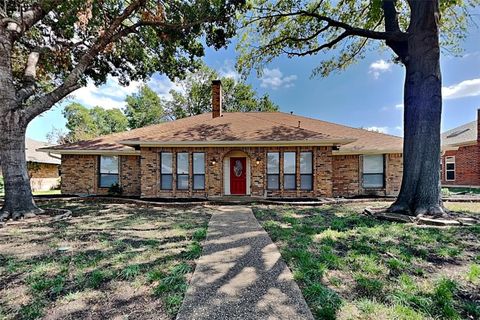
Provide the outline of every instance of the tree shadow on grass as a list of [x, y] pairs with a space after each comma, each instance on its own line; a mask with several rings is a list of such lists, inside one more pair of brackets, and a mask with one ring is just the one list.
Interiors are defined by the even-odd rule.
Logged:
[[[480, 239], [474, 227], [445, 229], [421, 228], [415, 226], [376, 220], [359, 214], [357, 210], [347, 206], [338, 205], [313, 208], [279, 207], [255, 207], [256, 216], [281, 249], [282, 255], [292, 269], [309, 305], [314, 312], [330, 301], [327, 297], [320, 299], [310, 292], [316, 288], [329, 288], [339, 293], [342, 303], [351, 303], [355, 300], [372, 299], [380, 303], [394, 304], [399, 298], [407, 296], [411, 299], [422, 299], [429, 302], [422, 306], [406, 305], [415, 312], [421, 312], [424, 316], [449, 317], [447, 312], [434, 303], [444, 302], [445, 306], [455, 305], [461, 315], [469, 317], [476, 316], [462, 306], [475, 301], [462, 299], [440, 302], [440, 298], [435, 295], [442, 291], [442, 286], [448, 287], [445, 292], [456, 297], [455, 292], [459, 289], [438, 281], [437, 274], [443, 270], [454, 270], [473, 262], [471, 258], [480, 248]], [[402, 292], [405, 288], [398, 283], [410, 278], [430, 282], [434, 292], [426, 293], [416, 287], [415, 294]], [[335, 313], [329, 317], [316, 313], [317, 318], [335, 318]]]
[[[205, 226], [209, 218], [208, 209], [178, 213], [174, 208], [166, 210], [145, 206], [140, 209], [134, 205], [125, 205], [121, 208], [84, 201], [66, 206], [73, 209], [72, 219], [59, 222], [43, 223], [28, 223], [12, 226], [0, 230], [0, 246], [3, 250], [0, 260], [0, 315], [8, 319], [34, 319], [43, 316], [49, 319], [110, 318], [127, 314], [135, 315], [135, 319], [170, 319], [175, 315], [167, 312], [163, 298], [154, 296], [152, 288], [158, 284], [159, 279], [149, 276], [152, 272], [162, 273], [182, 262], [194, 265], [189, 253], [194, 242], [193, 237], [196, 230]], [[152, 226], [145, 229], [143, 225], [136, 228], [136, 223], [143, 223], [151, 220]], [[133, 225], [132, 229], [115, 228], [116, 225]], [[188, 228], [183, 229], [179, 226], [188, 224]], [[20, 291], [23, 299], [17, 299]]]

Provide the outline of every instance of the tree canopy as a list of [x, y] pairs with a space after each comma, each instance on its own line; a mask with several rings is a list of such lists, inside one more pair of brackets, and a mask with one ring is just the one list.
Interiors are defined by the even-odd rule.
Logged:
[[480, 0], [451, 1], [447, 0], [378, 0], [368, 1], [346, 0], [335, 1], [321, 0], [312, 1], [280, 0], [257, 0], [251, 2], [251, 9], [244, 19], [245, 27], [238, 47], [242, 54], [237, 64], [244, 76], [254, 67], [260, 74], [265, 64], [282, 55], [289, 57], [300, 57], [324, 53], [312, 73], [327, 76], [333, 71], [344, 69], [359, 59], [363, 58], [369, 49], [390, 48], [395, 61], [405, 66], [404, 99], [404, 122], [403, 173], [401, 190], [395, 202], [388, 210], [392, 212], [413, 215], [427, 214], [438, 216], [445, 213], [440, 194], [439, 165], [440, 149], [440, 129], [442, 109], [442, 79], [440, 67], [440, 55], [442, 47], [453, 52], [459, 51], [460, 40], [465, 36], [467, 23], [472, 17], [469, 12], [470, 7], [480, 4]]
[[164, 107], [165, 103], [151, 88], [146, 85], [142, 85], [137, 93], [127, 96], [125, 100], [126, 104], [125, 108], [123, 110], [128, 121], [128, 128], [133, 129], [143, 127], [149, 125], [160, 123], [165, 120]]
[[243, 112], [256, 111], [278, 111], [278, 106], [271, 100], [267, 93], [259, 97], [252, 86], [242, 81], [238, 81], [230, 77], [222, 77], [214, 70], [203, 64], [196, 72], [190, 73], [186, 76], [186, 79], [180, 82], [181, 90], [171, 90], [172, 100], [167, 102], [170, 117], [174, 119], [182, 118], [211, 111], [211, 102], [212, 80], [220, 79], [222, 83], [223, 103], [223, 110], [227, 112], [234, 112], [239, 111]]
[[50, 132], [48, 139], [54, 143], [69, 143], [92, 138], [102, 135], [125, 131], [128, 129], [128, 121], [126, 116], [118, 109], [105, 109], [99, 106], [88, 108], [76, 102], [68, 104], [64, 109], [63, 114], [67, 122], [65, 127], [69, 130], [66, 133], [55, 129]]
[[226, 45], [229, 38], [235, 34], [237, 13], [243, 9], [245, 0], [220, 0], [216, 1], [202, 0], [183, 1], [133, 0], [27, 0], [23, 1], [4, 1], [0, 11], [0, 153], [5, 182], [5, 198], [0, 219], [17, 218], [40, 211], [35, 205], [31, 192], [25, 158], [25, 134], [27, 125], [37, 116], [46, 111], [75, 90], [85, 85], [90, 78], [98, 85], [105, 82], [108, 76], [116, 76], [124, 85], [133, 80], [145, 80], [157, 71], [172, 79], [183, 76], [186, 71], [195, 69], [199, 59], [204, 53], [204, 45], [219, 48]]
[[[409, 33], [412, 29], [412, 6], [419, 2], [418, 0], [384, 0], [362, 1], [353, 0], [329, 1], [256, 0], [251, 3], [252, 8], [244, 18], [244, 28], [237, 48], [241, 53], [238, 63], [239, 69], [246, 75], [253, 67], [261, 74], [264, 65], [282, 55], [291, 58], [322, 54], [319, 64], [313, 68], [313, 75], [327, 76], [333, 71], [342, 70], [364, 57], [367, 52], [378, 50], [390, 45], [395, 55], [395, 61], [403, 62], [406, 48], [398, 43], [406, 43]], [[446, 51], [455, 54], [461, 51], [461, 41], [466, 35], [467, 23], [473, 19], [468, 10], [480, 4], [480, 0], [451, 1], [441, 0], [438, 6], [443, 19], [439, 20], [441, 32], [441, 44]], [[336, 54], [323, 53], [332, 49]]]

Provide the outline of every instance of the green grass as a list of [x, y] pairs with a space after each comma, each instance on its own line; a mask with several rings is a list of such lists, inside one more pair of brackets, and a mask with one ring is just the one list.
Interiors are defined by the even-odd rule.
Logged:
[[450, 193], [464, 193], [476, 195], [480, 194], [480, 188], [475, 188], [457, 187], [446, 187], [443, 189], [447, 189]]
[[[350, 205], [325, 206], [313, 208], [297, 208], [293, 206], [277, 207], [256, 206], [253, 212], [280, 249], [282, 256], [291, 269], [316, 319], [477, 319], [480, 315], [478, 283], [480, 275], [479, 261], [480, 239], [480, 227], [440, 229], [436, 228], [421, 228], [410, 225], [380, 221], [358, 214], [367, 206], [384, 206], [388, 203], [359, 203]], [[455, 203], [455, 210], [462, 210], [467, 213], [480, 212], [480, 205]]]
[[[76, 311], [74, 318], [116, 318], [128, 313], [143, 318], [174, 318], [180, 307], [195, 265], [195, 259], [201, 255], [201, 242], [206, 236], [206, 228], [210, 214], [207, 208], [180, 209], [168, 209], [119, 203], [103, 203], [92, 200], [79, 200], [69, 202], [58, 201], [49, 203], [49, 207], [67, 208], [72, 210], [72, 219], [66, 221], [49, 223], [33, 221], [0, 229], [0, 246], [5, 249], [0, 254], [0, 285], [2, 292], [0, 299], [0, 319], [38, 319], [50, 312], [72, 312], [78, 305], [86, 307]], [[64, 252], [58, 251], [59, 246], [69, 248]], [[24, 296], [18, 304], [18, 291]], [[117, 306], [113, 308], [108, 303], [113, 303]]]

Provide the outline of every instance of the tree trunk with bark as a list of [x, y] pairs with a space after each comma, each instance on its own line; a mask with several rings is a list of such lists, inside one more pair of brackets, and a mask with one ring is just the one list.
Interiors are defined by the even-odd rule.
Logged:
[[31, 192], [30, 181], [28, 174], [25, 153], [25, 133], [28, 122], [25, 118], [24, 113], [17, 103], [15, 89], [12, 75], [11, 62], [11, 40], [8, 36], [0, 30], [0, 158], [5, 189], [5, 195], [4, 204], [0, 214], [0, 221], [10, 218], [18, 219], [24, 216], [29, 216], [42, 211], [36, 206]]
[[441, 199], [439, 174], [441, 149], [440, 142], [441, 116], [442, 109], [439, 31], [438, 24], [440, 16], [438, 5], [438, 1], [434, 0], [426, 1], [411, 1], [411, 22], [408, 30], [409, 36], [407, 47], [407, 56], [401, 57], [406, 69], [404, 92], [404, 164], [402, 185], [399, 196], [393, 205], [389, 208], [389, 212], [394, 212], [412, 215], [426, 214], [441, 215], [444, 211]]

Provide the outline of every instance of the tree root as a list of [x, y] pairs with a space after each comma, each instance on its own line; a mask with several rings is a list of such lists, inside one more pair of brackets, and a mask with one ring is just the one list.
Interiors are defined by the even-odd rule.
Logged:
[[424, 216], [426, 215], [436, 217], [447, 217], [449, 212], [446, 208], [439, 204], [427, 207], [417, 207], [413, 210], [409, 205], [402, 203], [398, 203], [396, 202], [390, 206], [387, 210], [388, 213], [406, 215], [414, 217]]
[[0, 211], [0, 222], [4, 222], [10, 219], [15, 220], [33, 218], [40, 214], [44, 213], [44, 210], [40, 209], [41, 208], [36, 208], [28, 210], [16, 210], [12, 212], [13, 211], [6, 210], [5, 208]]

